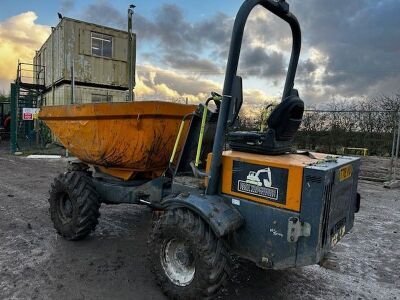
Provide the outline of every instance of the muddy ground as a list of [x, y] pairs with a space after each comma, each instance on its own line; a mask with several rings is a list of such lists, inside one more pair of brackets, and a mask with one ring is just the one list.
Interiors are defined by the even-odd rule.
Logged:
[[[82, 242], [68, 242], [57, 236], [50, 221], [47, 200], [49, 187], [53, 177], [64, 170], [66, 160], [44, 161], [8, 156], [6, 151], [0, 151], [0, 299], [166, 299], [155, 284], [146, 265], [146, 242], [150, 226], [151, 212], [146, 208], [126, 205], [114, 206], [102, 206], [100, 222], [95, 233]], [[323, 267], [316, 265], [298, 269], [282, 271], [262, 271], [251, 263], [242, 261], [236, 263], [234, 278], [219, 299], [400, 299], [400, 190], [385, 190], [380, 183], [361, 181], [359, 189], [362, 196], [362, 208], [356, 219], [354, 228], [331, 253], [330, 258]]]

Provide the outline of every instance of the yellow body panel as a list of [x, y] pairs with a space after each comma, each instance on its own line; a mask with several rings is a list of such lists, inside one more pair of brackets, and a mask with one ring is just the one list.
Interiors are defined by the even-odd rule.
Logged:
[[[115, 103], [89, 104], [45, 107], [41, 110], [39, 118], [43, 120], [66, 148], [74, 155], [84, 162], [95, 165], [100, 167], [101, 171], [115, 177], [127, 180], [136, 175], [153, 178], [159, 176], [166, 168], [172, 152], [183, 117], [195, 111], [196, 106], [171, 103], [165, 102], [153, 101], [151, 102]], [[180, 153], [189, 128], [190, 119], [187, 119], [178, 149]]]
[[[312, 153], [312, 157], [302, 154], [289, 154], [277, 156], [265, 155], [232, 151], [224, 151], [222, 159], [222, 193], [236, 197], [289, 210], [299, 212], [301, 205], [302, 188], [303, 180], [303, 170], [305, 166], [315, 163], [326, 158], [327, 154]], [[233, 165], [234, 161], [247, 163], [255, 165], [288, 170], [287, 189], [285, 192], [286, 198], [285, 204], [279, 203], [265, 198], [234, 191], [232, 187], [233, 173]], [[210, 154], [207, 161], [207, 169], [209, 170], [212, 158], [211, 154]]]

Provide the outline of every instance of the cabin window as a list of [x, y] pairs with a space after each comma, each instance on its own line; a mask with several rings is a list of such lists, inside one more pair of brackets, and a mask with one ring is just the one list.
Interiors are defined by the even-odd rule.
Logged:
[[112, 95], [96, 94], [92, 94], [92, 103], [99, 103], [112, 102]]
[[112, 46], [113, 40], [112, 36], [94, 32], [92, 32], [91, 35], [91, 49], [92, 55], [110, 58], [112, 58]]

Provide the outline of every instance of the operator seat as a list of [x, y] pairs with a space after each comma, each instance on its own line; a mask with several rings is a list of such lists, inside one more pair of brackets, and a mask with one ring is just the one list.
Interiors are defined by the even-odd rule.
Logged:
[[280, 155], [291, 151], [294, 137], [301, 124], [304, 112], [304, 103], [299, 97], [297, 90], [292, 90], [292, 93], [274, 109], [267, 121], [268, 127], [267, 132], [232, 132], [228, 134], [228, 141], [232, 150], [261, 154], [274, 155]]

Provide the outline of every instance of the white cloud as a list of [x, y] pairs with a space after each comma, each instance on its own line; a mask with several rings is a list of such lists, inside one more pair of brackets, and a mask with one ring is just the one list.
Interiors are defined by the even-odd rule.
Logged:
[[17, 61], [31, 63], [37, 49], [42, 45], [49, 35], [51, 31], [50, 27], [42, 25], [36, 24], [37, 16], [34, 12], [30, 11], [9, 18], [3, 21], [0, 21], [0, 79], [4, 86], [7, 81], [9, 82], [15, 79], [17, 70]]
[[[164, 100], [185, 102], [187, 98], [189, 103], [196, 103], [205, 102], [211, 91], [219, 92], [220, 93], [222, 89], [222, 85], [211, 80], [205, 79], [201, 79], [172, 70], [167, 70], [150, 65], [138, 66], [137, 84], [135, 92], [137, 100]], [[265, 102], [277, 100], [275, 97], [269, 96], [259, 89], [244, 89], [244, 110], [251, 112], [250, 106], [257, 109], [262, 106]]]

